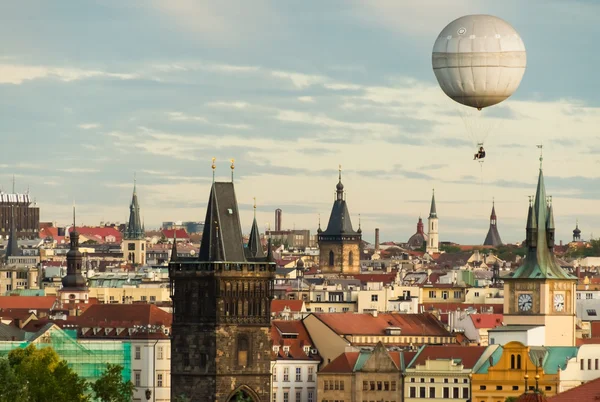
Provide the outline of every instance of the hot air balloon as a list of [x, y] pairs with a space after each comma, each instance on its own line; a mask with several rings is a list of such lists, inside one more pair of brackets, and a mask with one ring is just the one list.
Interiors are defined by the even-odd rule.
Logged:
[[[480, 111], [484, 108], [498, 104], [512, 95], [519, 86], [526, 68], [526, 53], [524, 44], [520, 36], [510, 24], [498, 17], [487, 15], [467, 15], [454, 20], [442, 30], [435, 42], [432, 54], [432, 64], [435, 75], [441, 88], [448, 97], [463, 105]], [[476, 140], [479, 151], [475, 156], [477, 160], [482, 150], [484, 158], [483, 142], [490, 129], [483, 129], [475, 113], [463, 114], [463, 119], [472, 138]]]

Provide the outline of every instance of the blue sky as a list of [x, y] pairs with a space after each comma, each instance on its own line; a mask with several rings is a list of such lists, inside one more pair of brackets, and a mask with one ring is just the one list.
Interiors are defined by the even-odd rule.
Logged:
[[[553, 195], [558, 238], [568, 240], [577, 218], [585, 238], [600, 233], [598, 161], [600, 114], [599, 84], [595, 72], [600, 56], [595, 50], [600, 28], [594, 20], [600, 13], [600, 4], [590, 1], [334, 1], [283, 2], [279, 1], [66, 1], [0, 1], [0, 130], [3, 140], [0, 150], [0, 183], [7, 190], [15, 174], [19, 192], [29, 187], [42, 209], [42, 219], [67, 223], [73, 198], [84, 224], [126, 220], [135, 171], [146, 227], [158, 226], [162, 220], [203, 220], [211, 179], [211, 157], [217, 157], [217, 178], [229, 178], [229, 158], [236, 158], [236, 188], [246, 232], [252, 220], [252, 198], [257, 196], [259, 225], [272, 224], [274, 208], [284, 209], [284, 227], [316, 229], [318, 216], [327, 221], [340, 163], [347, 196], [355, 227], [360, 213], [366, 240], [372, 240], [374, 228], [380, 226], [383, 240], [406, 240], [414, 231], [419, 214], [427, 215], [432, 187], [436, 188], [441, 239], [476, 244], [485, 238], [492, 197], [496, 200], [500, 232], [505, 242], [523, 239], [528, 195], [534, 193], [538, 165], [536, 144], [543, 142], [547, 192]], [[522, 35], [528, 54], [528, 67], [517, 94], [484, 115], [482, 122], [495, 128], [486, 141], [488, 156], [482, 170], [471, 159], [473, 148], [456, 105], [440, 91], [431, 69], [430, 50], [439, 31], [454, 18], [471, 13], [494, 14], [509, 21]]]

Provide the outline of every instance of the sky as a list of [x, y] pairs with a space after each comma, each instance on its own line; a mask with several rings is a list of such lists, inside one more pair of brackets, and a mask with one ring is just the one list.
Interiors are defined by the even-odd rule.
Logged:
[[[495, 199], [499, 230], [504, 243], [523, 240], [528, 196], [534, 194], [540, 164], [537, 144], [542, 143], [547, 193], [552, 195], [558, 239], [569, 241], [577, 219], [584, 239], [599, 234], [600, 152], [600, 82], [597, 78], [600, 2], [577, 0], [487, 1], [443, 0], [299, 1], [110, 0], [0, 1], [0, 186], [9, 192], [14, 174], [17, 193], [29, 190], [41, 209], [41, 220], [67, 224], [75, 201], [79, 223], [93, 226], [102, 221], [127, 221], [134, 176], [146, 228], [158, 227], [162, 221], [203, 220], [212, 179], [211, 158], [216, 157], [216, 180], [231, 180], [230, 159], [235, 158], [235, 182], [244, 233], [250, 230], [255, 196], [260, 229], [273, 225], [275, 208], [283, 209], [283, 227], [317, 229], [319, 217], [327, 225], [340, 164], [346, 197], [355, 229], [360, 217], [364, 240], [373, 241], [375, 228], [380, 228], [382, 241], [406, 241], [415, 231], [419, 215], [427, 218], [432, 191], [435, 187], [441, 240], [481, 245], [487, 232], [491, 207]], [[513, 97], [480, 115], [469, 115], [441, 92], [431, 68], [431, 50], [438, 33], [453, 19], [468, 14], [491, 14], [507, 20], [521, 34], [527, 50], [527, 72]], [[492, 130], [486, 140], [487, 157], [483, 166], [472, 160], [474, 146], [463, 121], [467, 119]]]

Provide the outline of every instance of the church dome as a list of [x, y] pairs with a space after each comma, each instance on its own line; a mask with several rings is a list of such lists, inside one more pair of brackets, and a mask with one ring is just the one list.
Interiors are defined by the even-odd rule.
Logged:
[[344, 187], [344, 186], [341, 181], [341, 179], [336, 186], [336, 189], [339, 191], [343, 191]]
[[407, 243], [410, 249], [417, 249], [423, 247], [423, 244], [426, 243], [427, 239], [427, 235], [426, 235], [422, 233], [416, 233], [410, 237]]

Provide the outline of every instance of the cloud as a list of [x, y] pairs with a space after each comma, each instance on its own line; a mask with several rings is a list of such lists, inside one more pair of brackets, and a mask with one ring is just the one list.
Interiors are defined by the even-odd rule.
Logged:
[[274, 77], [282, 79], [291, 81], [294, 87], [301, 89], [315, 85], [324, 83], [329, 79], [325, 77], [318, 75], [312, 75], [293, 72], [279, 71], [272, 71], [271, 74]]
[[100, 171], [99, 169], [93, 168], [74, 167], [72, 168], [61, 168], [56, 170], [60, 172], [71, 173], [96, 173]]
[[306, 103], [314, 103], [315, 101], [314, 97], [310, 96], [301, 96], [297, 98], [298, 100], [298, 101]]
[[81, 123], [83, 124], [79, 124], [77, 127], [84, 130], [88, 130], [98, 128], [102, 126], [98, 123]]
[[13, 64], [0, 64], [0, 84], [11, 84], [18, 85], [22, 84], [26, 81], [48, 78], [52, 78], [67, 82], [93, 78], [111, 78], [121, 80], [129, 80], [137, 78], [137, 74], [125, 73], [114, 73], [96, 70], [87, 70], [75, 68], [68, 68], [44, 66], [33, 66]]

